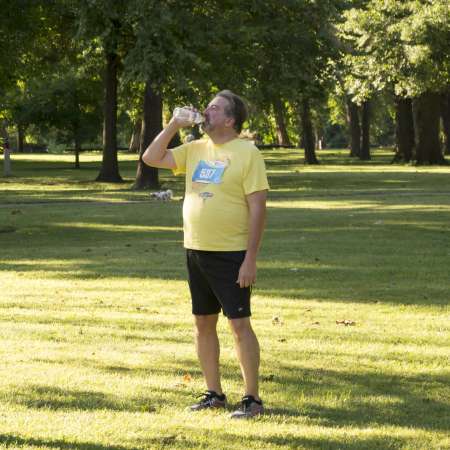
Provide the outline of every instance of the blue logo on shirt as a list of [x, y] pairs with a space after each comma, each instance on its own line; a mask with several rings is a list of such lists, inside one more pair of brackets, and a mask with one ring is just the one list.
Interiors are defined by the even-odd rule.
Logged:
[[218, 184], [222, 182], [222, 178], [227, 165], [224, 162], [218, 161], [213, 162], [209, 161], [200, 160], [193, 174], [192, 179], [193, 182], [209, 184]]

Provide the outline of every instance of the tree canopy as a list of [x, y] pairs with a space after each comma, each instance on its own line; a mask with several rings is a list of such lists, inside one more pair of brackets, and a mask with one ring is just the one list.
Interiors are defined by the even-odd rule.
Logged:
[[[155, 127], [146, 137], [151, 140], [166, 112], [177, 104], [190, 103], [202, 108], [214, 93], [223, 88], [235, 90], [250, 102], [252, 115], [247, 133], [260, 143], [305, 145], [310, 163], [317, 162], [313, 151], [319, 142], [324, 146], [339, 129], [342, 136], [336, 141], [367, 147], [371, 141], [398, 143], [400, 133], [414, 133], [411, 153], [417, 162], [443, 162], [438, 126], [433, 145], [435, 156], [420, 158], [424, 111], [433, 107], [434, 123], [448, 114], [447, 107], [436, 108], [435, 104], [447, 105], [450, 82], [450, 7], [446, 0], [327, 0], [231, 1], [207, 0], [200, 1], [111, 0], [1, 1], [0, 32], [0, 58], [7, 63], [0, 66], [0, 115], [9, 120], [9, 130], [22, 135], [33, 132], [81, 148], [83, 142], [97, 148], [102, 140], [104, 158], [98, 179], [106, 181], [121, 181], [117, 159], [118, 139], [130, 138], [140, 120], [156, 113], [162, 117], [152, 121]], [[409, 108], [414, 110], [413, 127], [397, 127], [397, 140], [393, 141], [394, 121], [402, 121], [401, 112], [409, 113], [399, 101], [411, 101]], [[154, 104], [143, 101], [149, 90], [156, 95]], [[144, 111], [144, 104], [154, 112]]]

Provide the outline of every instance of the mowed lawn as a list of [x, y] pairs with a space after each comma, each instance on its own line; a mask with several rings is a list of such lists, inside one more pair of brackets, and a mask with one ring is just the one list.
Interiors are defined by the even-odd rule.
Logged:
[[[271, 189], [269, 196], [267, 228], [259, 261], [259, 270], [253, 298], [253, 323], [262, 348], [261, 391], [268, 414], [254, 421], [230, 421], [227, 411], [191, 413], [185, 409], [204, 388], [194, 349], [191, 312], [186, 276], [181, 217], [183, 180], [161, 170], [161, 182], [175, 191], [175, 200], [166, 204], [151, 200], [148, 193], [130, 190], [136, 167], [136, 155], [120, 154], [123, 184], [93, 183], [99, 167], [100, 154], [81, 154], [82, 170], [73, 170], [72, 155], [12, 155], [14, 178], [0, 178], [0, 448], [27, 449], [123, 450], [128, 449], [398, 449], [450, 449], [450, 167], [419, 167], [389, 164], [393, 153], [375, 150], [373, 161], [364, 164], [346, 157], [347, 151], [319, 151], [320, 166], [304, 166], [301, 151], [265, 151]], [[223, 385], [232, 405], [244, 394], [226, 318], [221, 317], [220, 330]]]

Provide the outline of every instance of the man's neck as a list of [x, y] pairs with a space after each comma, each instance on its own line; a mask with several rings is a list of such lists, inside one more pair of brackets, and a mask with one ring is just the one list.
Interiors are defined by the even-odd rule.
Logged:
[[226, 133], [213, 133], [209, 136], [213, 143], [217, 145], [222, 145], [237, 138], [238, 134], [235, 132], [228, 132]]

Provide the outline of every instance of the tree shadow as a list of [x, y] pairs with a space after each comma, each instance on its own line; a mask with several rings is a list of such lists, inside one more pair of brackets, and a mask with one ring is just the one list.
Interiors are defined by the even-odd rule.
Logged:
[[250, 432], [244, 435], [234, 434], [225, 432], [220, 435], [222, 441], [227, 442], [231, 448], [246, 448], [246, 443], [251, 444], [259, 443], [258, 447], [262, 449], [275, 445], [278, 448], [301, 449], [322, 450], [381, 450], [398, 449], [401, 445], [405, 443], [405, 439], [391, 436], [370, 437], [358, 436], [352, 437], [333, 438], [329, 436], [315, 438], [287, 433], [282, 435], [278, 434], [274, 434], [261, 436]]
[[[297, 369], [283, 365], [270, 382], [275, 384], [270, 388], [275, 391], [282, 389], [286, 392], [286, 397], [296, 399], [300, 394], [302, 399], [298, 409], [275, 405], [267, 410], [269, 414], [288, 416], [301, 415], [318, 421], [325, 426], [337, 427], [345, 425], [361, 427], [374, 426], [406, 426], [423, 429], [446, 432], [450, 431], [450, 403], [442, 394], [450, 383], [450, 374], [434, 375], [429, 374], [409, 376], [403, 376], [368, 372], [360, 373], [355, 372], [335, 371], [327, 369]], [[320, 405], [308, 400], [308, 392], [313, 392], [320, 397], [324, 397], [328, 394], [342, 400], [337, 401], [338, 406], [333, 407]], [[423, 390], [424, 383], [428, 385], [428, 391]]]
[[52, 386], [42, 385], [28, 385], [18, 387], [12, 394], [4, 394], [7, 401], [24, 406], [31, 409], [66, 410], [83, 410], [87, 411], [100, 410], [122, 411], [133, 412], [155, 412], [166, 402], [153, 396], [141, 396], [132, 398], [125, 398], [114, 395], [96, 391], [88, 391], [64, 389]]
[[[329, 210], [314, 208], [269, 208], [268, 225], [260, 258], [259, 280], [254, 292], [270, 296], [282, 296], [290, 298], [361, 302], [369, 303], [382, 301], [397, 304], [447, 304], [448, 298], [444, 289], [446, 274], [436, 264], [436, 258], [450, 239], [449, 235], [450, 212], [424, 209], [402, 210], [390, 210], [391, 205], [404, 205], [405, 201], [400, 198], [383, 199], [374, 194], [377, 210], [367, 209], [349, 210], [339, 207]], [[143, 209], [141, 205], [108, 206], [100, 209], [90, 208], [77, 208], [76, 222], [65, 213], [48, 215], [44, 208], [32, 214], [14, 215], [15, 233], [0, 234], [3, 253], [0, 270], [23, 272], [41, 270], [49, 277], [70, 280], [92, 280], [108, 277], [142, 278], [185, 280], [184, 251], [182, 247], [181, 216], [181, 204], [166, 204], [153, 204]], [[436, 266], [428, 278], [425, 293], [404, 283], [403, 277], [418, 275], [428, 265]], [[47, 259], [55, 259], [55, 253], [62, 264], [49, 264]], [[386, 252], [394, 250], [394, 258], [386, 258]], [[20, 240], [22, 247], [20, 254], [15, 251]], [[377, 284], [373, 283], [374, 276], [378, 277]], [[420, 268], [416, 263], [420, 256]]]
[[6, 446], [7, 448], [12, 447], [16, 448], [19, 447], [27, 447], [48, 448], [74, 450], [130, 450], [130, 447], [114, 445], [104, 445], [93, 442], [77, 442], [61, 440], [56, 440], [41, 438], [22, 437], [17, 435], [9, 434], [0, 434], [0, 444]]

